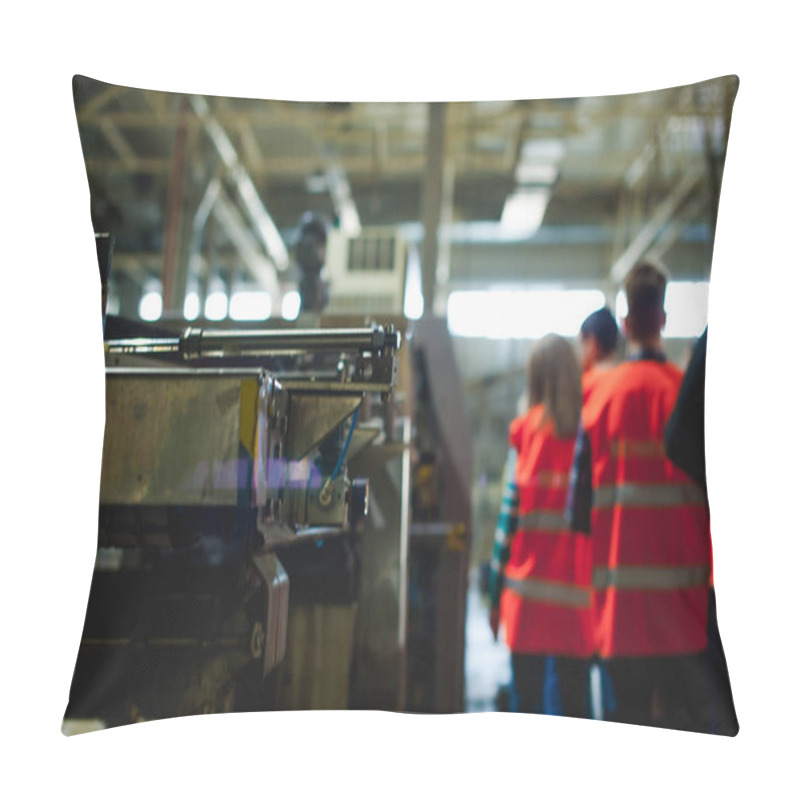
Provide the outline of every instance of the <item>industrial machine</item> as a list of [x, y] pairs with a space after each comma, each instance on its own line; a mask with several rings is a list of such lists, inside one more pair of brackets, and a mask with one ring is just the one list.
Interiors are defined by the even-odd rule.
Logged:
[[428, 317], [413, 323], [401, 316], [408, 246], [398, 231], [374, 229], [353, 240], [333, 232], [329, 240], [330, 304], [324, 313], [311, 302], [296, 324], [272, 318], [253, 331], [234, 327], [173, 329], [110, 316], [105, 324], [107, 380], [106, 432], [103, 457], [98, 555], [67, 718], [99, 718], [109, 724], [184, 714], [232, 710], [352, 708], [445, 712], [462, 711], [466, 580], [471, 522], [471, 439], [446, 321]]
[[[204, 712], [309, 707], [347, 707], [358, 579], [358, 531], [368, 508], [368, 485], [350, 471], [352, 460], [372, 444], [392, 437], [390, 403], [396, 380], [400, 335], [390, 327], [372, 326], [362, 328], [291, 330], [209, 330], [191, 327], [180, 335], [107, 340], [106, 422], [101, 483], [98, 553], [67, 718], [101, 718], [108, 724]], [[320, 642], [320, 630], [327, 636], [324, 680], [308, 680], [309, 642]]]

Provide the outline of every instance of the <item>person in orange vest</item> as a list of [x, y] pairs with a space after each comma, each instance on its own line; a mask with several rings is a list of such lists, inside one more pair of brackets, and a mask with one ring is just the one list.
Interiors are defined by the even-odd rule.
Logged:
[[[491, 611], [489, 620], [496, 639], [501, 620], [512, 659], [513, 686], [517, 711], [589, 717], [588, 658], [592, 653], [591, 608], [591, 554], [589, 537], [569, 530], [564, 514], [568, 482], [581, 406], [580, 375], [576, 355], [568, 341], [553, 334], [544, 338], [532, 352], [528, 367], [529, 410], [510, 424], [510, 443], [516, 454], [513, 485], [506, 490], [494, 546], [490, 578]], [[555, 694], [550, 687], [555, 681], [560, 689]]]
[[[661, 336], [667, 318], [664, 309], [666, 276], [655, 264], [640, 263], [631, 270], [624, 285], [629, 309], [623, 325], [628, 343], [627, 359], [600, 382], [583, 408], [582, 433], [575, 452], [573, 520], [583, 518], [575, 509], [591, 507], [590, 524], [593, 553], [593, 623], [596, 654], [605, 661], [613, 692], [613, 704], [604, 697], [605, 717], [624, 722], [709, 732], [708, 687], [703, 661], [708, 642], [707, 624], [711, 550], [708, 509], [705, 494], [686, 474], [665, 457], [664, 430], [680, 389], [682, 372], [666, 361]], [[587, 464], [590, 473], [588, 482], [580, 477]], [[580, 487], [587, 487], [592, 496], [588, 503]]]
[[619, 335], [618, 326], [614, 316], [608, 308], [604, 307], [588, 316], [581, 325], [578, 338], [579, 342], [582, 372], [583, 399], [585, 403], [599, 380], [612, 368], [616, 365], [616, 351]]

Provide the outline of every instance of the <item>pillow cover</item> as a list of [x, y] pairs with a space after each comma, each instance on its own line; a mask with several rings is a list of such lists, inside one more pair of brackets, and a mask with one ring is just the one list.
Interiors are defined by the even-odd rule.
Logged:
[[72, 88], [89, 184], [100, 271], [106, 362], [106, 406], [97, 559], [63, 731], [68, 733], [179, 715], [246, 710], [362, 708], [431, 713], [503, 708], [733, 735], [739, 730], [716, 620], [703, 443], [704, 334], [711, 253], [736, 77], [635, 95], [489, 103], [307, 103], [199, 96], [131, 89], [75, 75]]

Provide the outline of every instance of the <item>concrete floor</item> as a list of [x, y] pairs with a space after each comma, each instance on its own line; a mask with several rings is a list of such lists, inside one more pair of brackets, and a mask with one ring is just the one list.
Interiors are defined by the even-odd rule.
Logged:
[[496, 643], [493, 639], [488, 618], [488, 607], [479, 593], [477, 572], [473, 571], [470, 576], [467, 593], [465, 659], [465, 711], [470, 712], [496, 711], [495, 698], [500, 687], [509, 685], [511, 678], [510, 656], [508, 649], [502, 641]]

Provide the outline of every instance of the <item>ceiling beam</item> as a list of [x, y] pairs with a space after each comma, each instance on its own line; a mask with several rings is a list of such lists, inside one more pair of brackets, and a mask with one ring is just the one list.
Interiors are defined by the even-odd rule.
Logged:
[[287, 249], [252, 180], [230, 139], [220, 123], [212, 115], [208, 104], [204, 97], [196, 95], [189, 99], [194, 111], [201, 121], [219, 156], [227, 169], [241, 200], [273, 263], [280, 272], [286, 270], [289, 265], [289, 257]]
[[504, 165], [508, 173], [513, 176], [514, 171], [520, 159], [523, 144], [529, 115], [529, 110], [520, 110], [517, 117], [514, 121], [512, 132], [508, 138], [504, 155]]
[[147, 105], [155, 114], [163, 117], [169, 114], [169, 101], [172, 94], [158, 91], [142, 91], [142, 95]]
[[663, 259], [666, 254], [680, 238], [682, 233], [690, 223], [696, 220], [708, 205], [710, 197], [704, 193], [699, 193], [683, 208], [680, 219], [676, 218], [672, 220], [658, 239], [647, 251], [647, 256], [657, 260]]
[[647, 222], [613, 264], [609, 273], [612, 280], [617, 284], [621, 284], [630, 270], [645, 254], [668, 224], [672, 221], [680, 207], [700, 182], [700, 176], [692, 173], [684, 176], [676, 187], [658, 206]]
[[263, 172], [265, 168], [264, 158], [254, 133], [252, 127], [246, 127], [241, 130], [241, 141], [245, 159], [249, 167], [256, 171]]
[[202, 272], [202, 249], [206, 223], [221, 193], [222, 185], [219, 178], [214, 178], [209, 183], [193, 217], [188, 260], [189, 271], [199, 277]]
[[258, 284], [268, 291], [275, 298], [280, 296], [280, 289], [274, 264], [269, 258], [262, 253], [251, 231], [239, 211], [224, 192], [220, 192], [213, 205], [212, 214], [240, 255], [243, 265], [250, 273]]
[[138, 156], [114, 123], [107, 120], [102, 120], [99, 126], [105, 137], [117, 155], [126, 167], [130, 169], [134, 168], [138, 160]]
[[[250, 109], [214, 109], [213, 118], [230, 130], [251, 127], [276, 128], [294, 127], [338, 138], [369, 139], [378, 125], [386, 127], [392, 135], [425, 136], [424, 114], [419, 117], [420, 125], [414, 124], [417, 118], [402, 104], [385, 104], [397, 106], [392, 114], [379, 114], [356, 103], [337, 117], [325, 109], [297, 107], [287, 110], [275, 101], [259, 101]], [[528, 104], [528, 112], [533, 115], [543, 114], [559, 123], [557, 127], [532, 128], [543, 136], [556, 137], [593, 126], [618, 122], [622, 119], [633, 119], [643, 122], [662, 122], [666, 115], [678, 118], [688, 117], [701, 119], [725, 116], [729, 111], [722, 103], [702, 108], [692, 105], [667, 110], [661, 105], [643, 107], [627, 105], [615, 107], [606, 103], [595, 108], [544, 110], [538, 100]], [[177, 114], [166, 106], [147, 99], [150, 110], [117, 110], [103, 112], [103, 117], [122, 127], [168, 127], [177, 125]], [[514, 125], [519, 111], [512, 106], [501, 114], [471, 116], [463, 115], [454, 121], [447, 135], [457, 138], [498, 131], [507, 134], [509, 124]], [[77, 109], [78, 124], [98, 124], [98, 111], [117, 94], [109, 90]]]
[[344, 234], [351, 237], [359, 236], [361, 229], [361, 223], [357, 208], [352, 196], [351, 188], [347, 177], [338, 160], [331, 160], [329, 164], [326, 173], [327, 184], [331, 199], [339, 221], [339, 226]]
[[[360, 155], [339, 157], [338, 163], [352, 181], [355, 176], [375, 177], [376, 173], [383, 177], [407, 176], [421, 178], [427, 161], [423, 152], [408, 155], [390, 154], [377, 171], [374, 153], [366, 152]], [[602, 166], [596, 156], [571, 154], [566, 161], [561, 176], [561, 181], [574, 182], [579, 176], [588, 175], [593, 183], [619, 182], [630, 162], [628, 150], [604, 153]], [[260, 166], [244, 160], [241, 164], [253, 178], [301, 179], [326, 168], [325, 158], [318, 156], [273, 156], [263, 157]], [[482, 153], [451, 152], [449, 156], [461, 176], [485, 173], [509, 174], [506, 152]], [[112, 158], [91, 157], [86, 159], [87, 169], [91, 172], [132, 172], [166, 174], [170, 166], [169, 159], [139, 157], [129, 166], [121, 160]]]
[[78, 113], [79, 122], [83, 120], [87, 122], [93, 121], [95, 116], [105, 105], [125, 91], [125, 87], [115, 86], [111, 85], [102, 90], [94, 97], [82, 105]]

